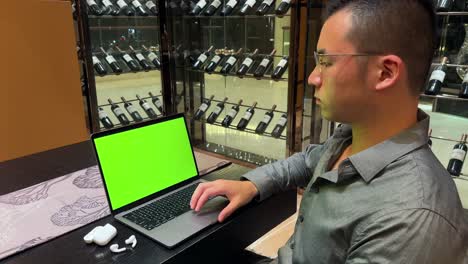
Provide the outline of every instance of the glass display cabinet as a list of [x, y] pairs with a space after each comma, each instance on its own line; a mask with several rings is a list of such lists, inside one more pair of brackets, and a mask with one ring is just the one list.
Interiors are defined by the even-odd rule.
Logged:
[[288, 103], [294, 83], [290, 79], [290, 64], [294, 63], [289, 56], [293, 45], [291, 37], [296, 33], [291, 32], [292, 15], [296, 8], [280, 10], [281, 3], [289, 1], [170, 1], [168, 7], [168, 26], [174, 61], [170, 64], [176, 96], [182, 95], [186, 98], [184, 107], [177, 106], [177, 111], [184, 111], [189, 121], [193, 143], [197, 147], [256, 164], [262, 164], [286, 157], [288, 153]]
[[85, 93], [88, 100], [88, 111], [90, 123], [90, 131], [95, 132], [121, 126], [151, 118], [156, 118], [165, 114], [164, 101], [162, 97], [162, 82], [160, 49], [161, 45], [159, 13], [155, 1], [135, 0], [131, 1], [119, 0], [82, 0], [74, 2], [80, 39], [81, 58], [84, 62], [83, 80], [86, 85]]
[[[431, 116], [431, 133], [432, 149], [441, 162], [445, 165], [453, 176], [468, 175], [468, 167], [465, 163], [466, 152], [460, 144], [463, 134], [468, 134], [468, 40], [467, 23], [468, 13], [464, 4], [456, 1], [445, 1], [452, 2], [450, 6], [438, 2], [436, 6], [438, 36], [437, 47], [434, 52], [433, 64], [421, 97], [419, 106]], [[454, 169], [454, 161], [456, 164]]]
[[165, 1], [143, 0], [80, 0], [76, 3], [83, 57], [85, 62], [88, 104], [92, 131], [98, 131], [178, 112], [185, 112], [193, 145], [198, 148], [259, 165], [287, 157], [297, 149], [295, 140], [297, 100], [296, 88], [299, 81], [297, 58], [301, 15], [298, 11], [304, 3], [286, 0], [208, 1], [191, 1], [175, 0]]

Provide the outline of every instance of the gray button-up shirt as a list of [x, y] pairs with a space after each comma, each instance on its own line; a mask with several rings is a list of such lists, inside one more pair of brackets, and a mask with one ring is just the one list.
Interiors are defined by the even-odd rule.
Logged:
[[345, 159], [339, 166], [338, 170], [330, 170], [345, 148], [351, 144], [352, 138], [351, 126], [341, 125], [332, 137], [322, 145], [311, 145], [304, 151], [281, 161], [261, 167], [246, 174], [244, 178], [254, 183], [259, 191], [259, 199], [262, 200], [277, 192], [288, 189], [306, 186], [299, 211], [294, 233], [286, 245], [279, 250], [276, 262], [281, 263], [432, 263], [456, 264], [468, 262], [467, 254], [468, 244], [466, 227], [468, 219], [464, 218], [463, 209], [454, 183], [451, 177], [435, 156], [428, 145], [427, 133], [429, 124], [429, 116], [420, 110], [418, 114], [418, 123], [407, 130], [385, 141]]

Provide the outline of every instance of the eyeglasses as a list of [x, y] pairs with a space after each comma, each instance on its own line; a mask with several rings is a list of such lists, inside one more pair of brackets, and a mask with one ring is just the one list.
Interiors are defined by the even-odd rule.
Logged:
[[322, 73], [323, 69], [328, 67], [332, 65], [332, 62], [328, 59], [329, 57], [344, 56], [380, 56], [384, 54], [378, 53], [347, 53], [337, 54], [319, 53], [316, 51], [314, 51], [314, 56], [316, 67], [319, 67], [319, 72]]

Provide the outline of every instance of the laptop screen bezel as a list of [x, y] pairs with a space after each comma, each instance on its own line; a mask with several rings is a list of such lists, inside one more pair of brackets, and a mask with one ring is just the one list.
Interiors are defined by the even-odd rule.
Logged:
[[[133, 208], [163, 195], [179, 188], [192, 182], [200, 179], [198, 167], [192, 145], [190, 136], [187, 125], [187, 122], [183, 113], [173, 115], [136, 123], [126, 126], [95, 133], [91, 134], [91, 140], [92, 142], [97, 163], [101, 176], [106, 194], [106, 196], [112, 216]], [[190, 146], [196, 169], [197, 174], [177, 184], [159, 191], [133, 202], [129, 204], [113, 210], [110, 199], [102, 168], [100, 162], [95, 143], [95, 139], [119, 133], [126, 131], [143, 127], [171, 120], [177, 119], [178, 118], [183, 118], [188, 137], [190, 142]]]

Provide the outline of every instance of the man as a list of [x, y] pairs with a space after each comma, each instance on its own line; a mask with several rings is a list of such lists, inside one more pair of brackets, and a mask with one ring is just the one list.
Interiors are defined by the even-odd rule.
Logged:
[[304, 152], [296, 154], [283, 161], [261, 167], [244, 175], [244, 181], [217, 181], [200, 185], [192, 196], [191, 207], [197, 212], [210, 196], [225, 195], [230, 201], [217, 220], [222, 221], [238, 208], [255, 198], [262, 200], [277, 192], [306, 185], [294, 233], [286, 245], [279, 250], [277, 263], [463, 263], [468, 245], [465, 232], [466, 225], [460, 200], [454, 182], [427, 145], [429, 117], [418, 108], [418, 96], [427, 76], [433, 52], [434, 26], [434, 14], [431, 0], [343, 0], [329, 2], [328, 13], [320, 35], [315, 56], [317, 65], [309, 78], [309, 84], [316, 86], [315, 97], [325, 118], [345, 124], [339, 127], [334, 135], [322, 145], [310, 145]]

